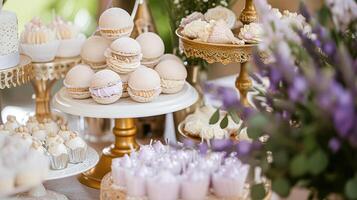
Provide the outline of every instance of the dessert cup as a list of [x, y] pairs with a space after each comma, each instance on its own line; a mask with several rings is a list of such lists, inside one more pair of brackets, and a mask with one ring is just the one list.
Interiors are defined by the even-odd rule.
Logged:
[[77, 35], [77, 37], [70, 39], [66, 39], [60, 40], [60, 42], [56, 55], [56, 57], [68, 58], [69, 57], [75, 57], [80, 55], [81, 49], [86, 39], [86, 38], [84, 34], [81, 33]]
[[148, 196], [150, 200], [177, 200], [179, 197], [180, 184], [177, 178], [169, 172], [167, 171], [163, 171], [156, 177], [149, 179], [147, 183], [147, 188]]
[[74, 164], [83, 162], [86, 158], [87, 148], [87, 144], [79, 137], [74, 134], [73, 133], [70, 137], [70, 138], [65, 144], [67, 147], [68, 152], [69, 156], [69, 162]]
[[29, 44], [21, 43], [21, 47], [24, 54], [28, 55], [32, 60], [34, 62], [48, 62], [54, 60], [55, 57], [60, 43], [58, 40], [54, 40], [47, 43], [41, 44]]
[[66, 147], [63, 143], [57, 142], [55, 143], [51, 143], [51, 144], [48, 149], [49, 156], [50, 160], [51, 168], [55, 170], [58, 170], [66, 168], [69, 162], [69, 155]]

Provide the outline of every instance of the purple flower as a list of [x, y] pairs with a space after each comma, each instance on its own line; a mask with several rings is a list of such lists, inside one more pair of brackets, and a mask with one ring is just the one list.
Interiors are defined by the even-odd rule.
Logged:
[[199, 144], [199, 149], [198, 147], [200, 154], [206, 155], [205, 154], [207, 153], [209, 148], [208, 147], [207, 143], [203, 142], [204, 143]]
[[212, 150], [217, 151], [223, 151], [228, 148], [230, 148], [232, 144], [232, 140], [228, 139], [219, 139], [221, 140], [216, 139], [211, 141], [211, 146]]
[[344, 137], [348, 136], [352, 129], [354, 125], [355, 117], [354, 109], [354, 105], [352, 97], [348, 92], [344, 91], [339, 95], [338, 100], [338, 104], [335, 108], [333, 115], [334, 126], [335, 126], [339, 134], [343, 137]]
[[238, 156], [245, 156], [249, 155], [250, 151], [251, 153], [252, 147], [252, 143], [248, 141], [240, 141], [237, 145], [237, 150]]
[[334, 137], [335, 138], [331, 138], [328, 145], [332, 152], [335, 153], [338, 151], [339, 151], [340, 147], [341, 147], [341, 143], [338, 139]]
[[288, 91], [290, 99], [294, 101], [303, 101], [307, 87], [307, 83], [305, 79], [304, 78], [300, 76], [296, 76], [294, 79], [292, 86], [291, 87], [290, 86]]
[[324, 53], [325, 52], [328, 56], [330, 56], [334, 57], [337, 48], [335, 43], [333, 42], [326, 42], [326, 43], [322, 45], [322, 49]]

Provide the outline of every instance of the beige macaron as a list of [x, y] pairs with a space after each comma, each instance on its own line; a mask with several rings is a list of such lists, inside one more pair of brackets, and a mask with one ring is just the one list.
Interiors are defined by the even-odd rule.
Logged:
[[79, 64], [70, 69], [66, 75], [66, 76], [63, 82], [64, 85], [68, 94], [73, 98], [78, 99], [83, 99], [88, 98], [91, 96], [89, 90], [90, 83], [92, 78], [94, 74], [94, 72], [90, 67], [90, 66], [83, 64]]
[[164, 54], [160, 59], [160, 63], [161, 62], [165, 60], [174, 60], [180, 62], [182, 62], [181, 58], [180, 58], [177, 56], [173, 54], [167, 53], [168, 54]]
[[187, 71], [185, 67], [182, 62], [178, 62], [177, 60], [172, 60], [168, 59], [170, 60], [165, 60], [160, 62], [155, 68], [155, 72], [156, 70], [160, 76], [161, 82], [162, 92], [170, 94], [179, 92], [183, 87], [185, 83], [185, 79], [187, 78]]
[[119, 75], [113, 71], [106, 69], [96, 72], [91, 81], [89, 90], [93, 99], [98, 103], [101, 104], [110, 104], [115, 102], [121, 98], [123, 88], [122, 87], [122, 83], [121, 79]]
[[87, 39], [83, 45], [80, 55], [81, 55], [82, 63], [89, 65], [92, 69], [97, 70], [104, 69], [106, 66], [106, 59], [104, 55], [105, 50], [110, 46], [111, 42], [111, 41], [101, 36], [92, 36]]
[[123, 74], [129, 73], [135, 71], [140, 65], [140, 61], [142, 56], [141, 52], [141, 48], [138, 42], [135, 40], [131, 38], [127, 37], [121, 37], [113, 42], [110, 46], [106, 51], [105, 54], [107, 62], [107, 66], [112, 70], [118, 73]]
[[155, 33], [151, 32], [147, 32], [140, 34], [136, 39], [136, 41], [140, 44], [143, 56], [142, 57], [141, 64], [148, 67], [152, 68], [156, 66], [160, 60], [160, 56], [164, 55], [165, 48], [164, 43], [160, 36]]
[[133, 29], [134, 25], [133, 19], [131, 17], [128, 12], [123, 9], [115, 7], [105, 10], [100, 16], [98, 24], [101, 35], [111, 40], [114, 40], [120, 37], [126, 36], [130, 36], [131, 33]]
[[150, 68], [143, 66], [142, 66], [132, 73], [130, 75], [128, 83], [128, 92], [130, 96], [134, 101], [141, 102], [148, 102], [152, 101], [157, 98], [160, 94], [161, 93], [160, 78], [159, 74], [154, 70]]

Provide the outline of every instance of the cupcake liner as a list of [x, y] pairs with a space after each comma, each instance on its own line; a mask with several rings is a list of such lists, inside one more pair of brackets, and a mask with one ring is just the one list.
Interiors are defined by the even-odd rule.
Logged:
[[87, 147], [83, 147], [85, 148], [80, 148], [72, 149], [68, 148], [69, 156], [69, 162], [75, 164], [83, 162], [86, 159]]
[[51, 169], [56, 170], [58, 170], [66, 168], [68, 165], [69, 159], [69, 155], [67, 154], [61, 154], [57, 156], [49, 155], [51, 167]]
[[56, 54], [60, 44], [61, 43], [57, 40], [42, 44], [27, 44], [21, 43], [21, 47], [24, 54], [28, 55], [32, 60], [34, 62], [48, 62], [54, 60]]
[[86, 39], [85, 35], [83, 34], [79, 34], [76, 38], [63, 40], [60, 40], [60, 44], [56, 54], [56, 57], [63, 57], [61, 58], [74, 57], [80, 55], [80, 53], [82, 46], [84, 43]]

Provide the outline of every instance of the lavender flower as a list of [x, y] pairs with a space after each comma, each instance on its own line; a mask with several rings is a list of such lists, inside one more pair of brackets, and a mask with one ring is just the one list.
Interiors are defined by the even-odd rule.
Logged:
[[329, 142], [329, 147], [332, 151], [332, 152], [336, 153], [341, 147], [341, 143], [338, 139], [334, 137], [335, 138], [331, 138]]

